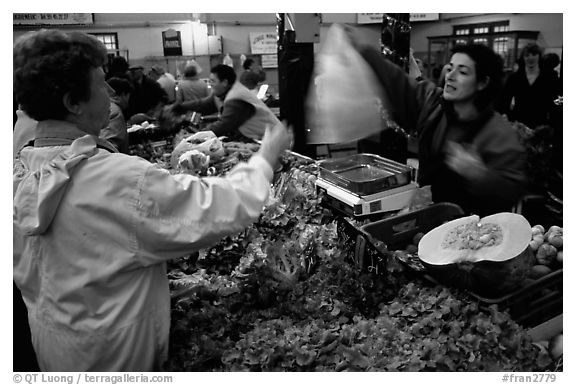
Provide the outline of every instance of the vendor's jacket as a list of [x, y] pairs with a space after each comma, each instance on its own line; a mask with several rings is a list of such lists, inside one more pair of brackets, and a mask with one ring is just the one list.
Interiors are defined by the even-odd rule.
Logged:
[[58, 121], [40, 121], [33, 146], [23, 147], [15, 161], [13, 174], [14, 280], [20, 289], [27, 307], [33, 343], [42, 371], [159, 371], [167, 357], [170, 320], [170, 298], [166, 267], [166, 260], [183, 256], [214, 244], [223, 236], [238, 233], [258, 217], [268, 196], [273, 173], [269, 163], [256, 154], [248, 162], [239, 164], [224, 177], [199, 178], [191, 175], [174, 175], [140, 158], [119, 153], [106, 141], [84, 133], [70, 123]]
[[[382, 87], [385, 107], [396, 123], [408, 131], [417, 132], [419, 157], [418, 181], [421, 186], [430, 185], [434, 203], [449, 202], [459, 205], [468, 214], [485, 215], [511, 210], [524, 193], [526, 185], [526, 156], [525, 149], [521, 144], [517, 133], [503, 116], [488, 107], [476, 120], [464, 122], [458, 121], [450, 103], [445, 102], [442, 96], [443, 90], [430, 81], [417, 81], [409, 77], [401, 68], [385, 58], [376, 50], [370, 47], [364, 47], [359, 49], [362, 56], [374, 71]], [[489, 170], [482, 179], [471, 181], [464, 178], [447, 167], [445, 163], [445, 146], [448, 140], [453, 141], [474, 149], [479, 154]]]
[[250, 104], [255, 108], [255, 114], [241, 125], [238, 129], [242, 135], [252, 139], [262, 139], [266, 126], [274, 126], [280, 122], [266, 104], [262, 100], [258, 99], [256, 95], [239, 82], [235, 82], [232, 87], [226, 95], [224, 99], [224, 105], [228, 102], [234, 100], [240, 100]]
[[212, 131], [218, 136], [233, 136], [239, 132], [241, 137], [252, 139], [262, 139], [267, 126], [274, 126], [280, 122], [266, 104], [262, 100], [258, 99], [255, 93], [249, 90], [239, 82], [235, 82], [222, 100], [213, 94], [200, 100], [181, 103], [186, 109], [199, 112], [203, 114], [209, 114], [218, 113], [219, 119], [205, 128]]

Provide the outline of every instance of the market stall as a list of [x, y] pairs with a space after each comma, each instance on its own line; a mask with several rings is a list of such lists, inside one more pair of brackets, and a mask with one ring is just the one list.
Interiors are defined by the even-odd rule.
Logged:
[[[530, 250], [536, 257], [525, 278], [512, 290], [499, 296], [485, 297], [466, 289], [440, 283], [426, 271], [418, 257], [418, 239], [443, 222], [462, 216], [457, 206], [443, 204], [422, 206], [401, 214], [396, 210], [358, 215], [333, 204], [343, 195], [328, 191], [326, 176], [327, 164], [287, 151], [276, 175], [270, 198], [258, 222], [235, 236], [225, 238], [212, 247], [168, 263], [172, 300], [172, 318], [169, 361], [164, 369], [170, 371], [553, 371], [562, 370], [561, 342], [562, 282], [561, 228], [530, 228]], [[190, 166], [183, 151], [176, 157], [170, 152], [192, 135], [189, 128], [175, 133], [160, 150], [146, 155], [171, 172], [193, 172], [199, 175], [217, 175], [227, 172], [234, 164], [247, 159], [258, 149], [258, 145], [219, 138], [223, 152], [199, 168]], [[399, 169], [389, 187], [396, 189], [412, 184], [412, 177]]]

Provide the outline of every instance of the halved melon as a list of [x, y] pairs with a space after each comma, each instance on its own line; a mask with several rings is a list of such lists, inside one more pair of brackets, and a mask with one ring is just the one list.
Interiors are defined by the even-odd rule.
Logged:
[[534, 262], [533, 252], [529, 246], [532, 236], [531, 226], [523, 216], [511, 213], [498, 213], [481, 219], [476, 215], [460, 218], [443, 224], [428, 232], [420, 241], [418, 247], [418, 256], [431, 276], [443, 284], [465, 289], [484, 296], [495, 297], [517, 288], [527, 277]]

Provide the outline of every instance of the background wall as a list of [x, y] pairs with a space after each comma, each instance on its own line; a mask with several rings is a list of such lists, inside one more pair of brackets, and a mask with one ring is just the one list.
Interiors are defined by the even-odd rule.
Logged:
[[[141, 64], [148, 68], [154, 64], [162, 64], [176, 76], [178, 66], [183, 66], [189, 59], [195, 59], [204, 70], [200, 77], [207, 77], [210, 66], [222, 61], [224, 55], [228, 53], [233, 58], [235, 70], [240, 71], [240, 55], [251, 57], [249, 38], [251, 32], [276, 32], [276, 15], [272, 13], [162, 13], [158, 14], [144, 13], [95, 13], [93, 26], [63, 26], [62, 28], [98, 33], [113, 32], [118, 33], [119, 49], [128, 50], [130, 64]], [[411, 45], [417, 57], [425, 57], [428, 49], [428, 36], [451, 35], [453, 25], [506, 20], [510, 21], [510, 30], [535, 30], [540, 31], [538, 42], [548, 52], [561, 52], [563, 45], [563, 14], [461, 14], [440, 14], [440, 21], [421, 21], [412, 23], [411, 38]], [[170, 28], [181, 32], [183, 57], [163, 57], [162, 32]], [[320, 31], [320, 43], [315, 45], [315, 52], [319, 49], [329, 27], [334, 23], [345, 23], [356, 24], [357, 15], [350, 13], [323, 13]], [[367, 42], [379, 46], [381, 24], [363, 24], [357, 26]], [[222, 54], [209, 54], [208, 49], [207, 35], [217, 35], [222, 37]], [[276, 94], [278, 81], [277, 69], [266, 69], [267, 79], [271, 92]], [[13, 34], [14, 40], [30, 28], [14, 26]], [[259, 62], [259, 55], [252, 56]]]

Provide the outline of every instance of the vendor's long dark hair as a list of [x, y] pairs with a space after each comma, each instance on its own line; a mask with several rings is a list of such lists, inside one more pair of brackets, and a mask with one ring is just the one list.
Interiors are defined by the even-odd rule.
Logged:
[[466, 45], [458, 45], [453, 48], [452, 53], [462, 53], [468, 55], [475, 63], [477, 81], [482, 81], [488, 78], [488, 85], [482, 90], [478, 91], [475, 101], [476, 106], [480, 109], [485, 109], [495, 102], [503, 86], [503, 63], [502, 58], [489, 47], [482, 44], [468, 44]]

